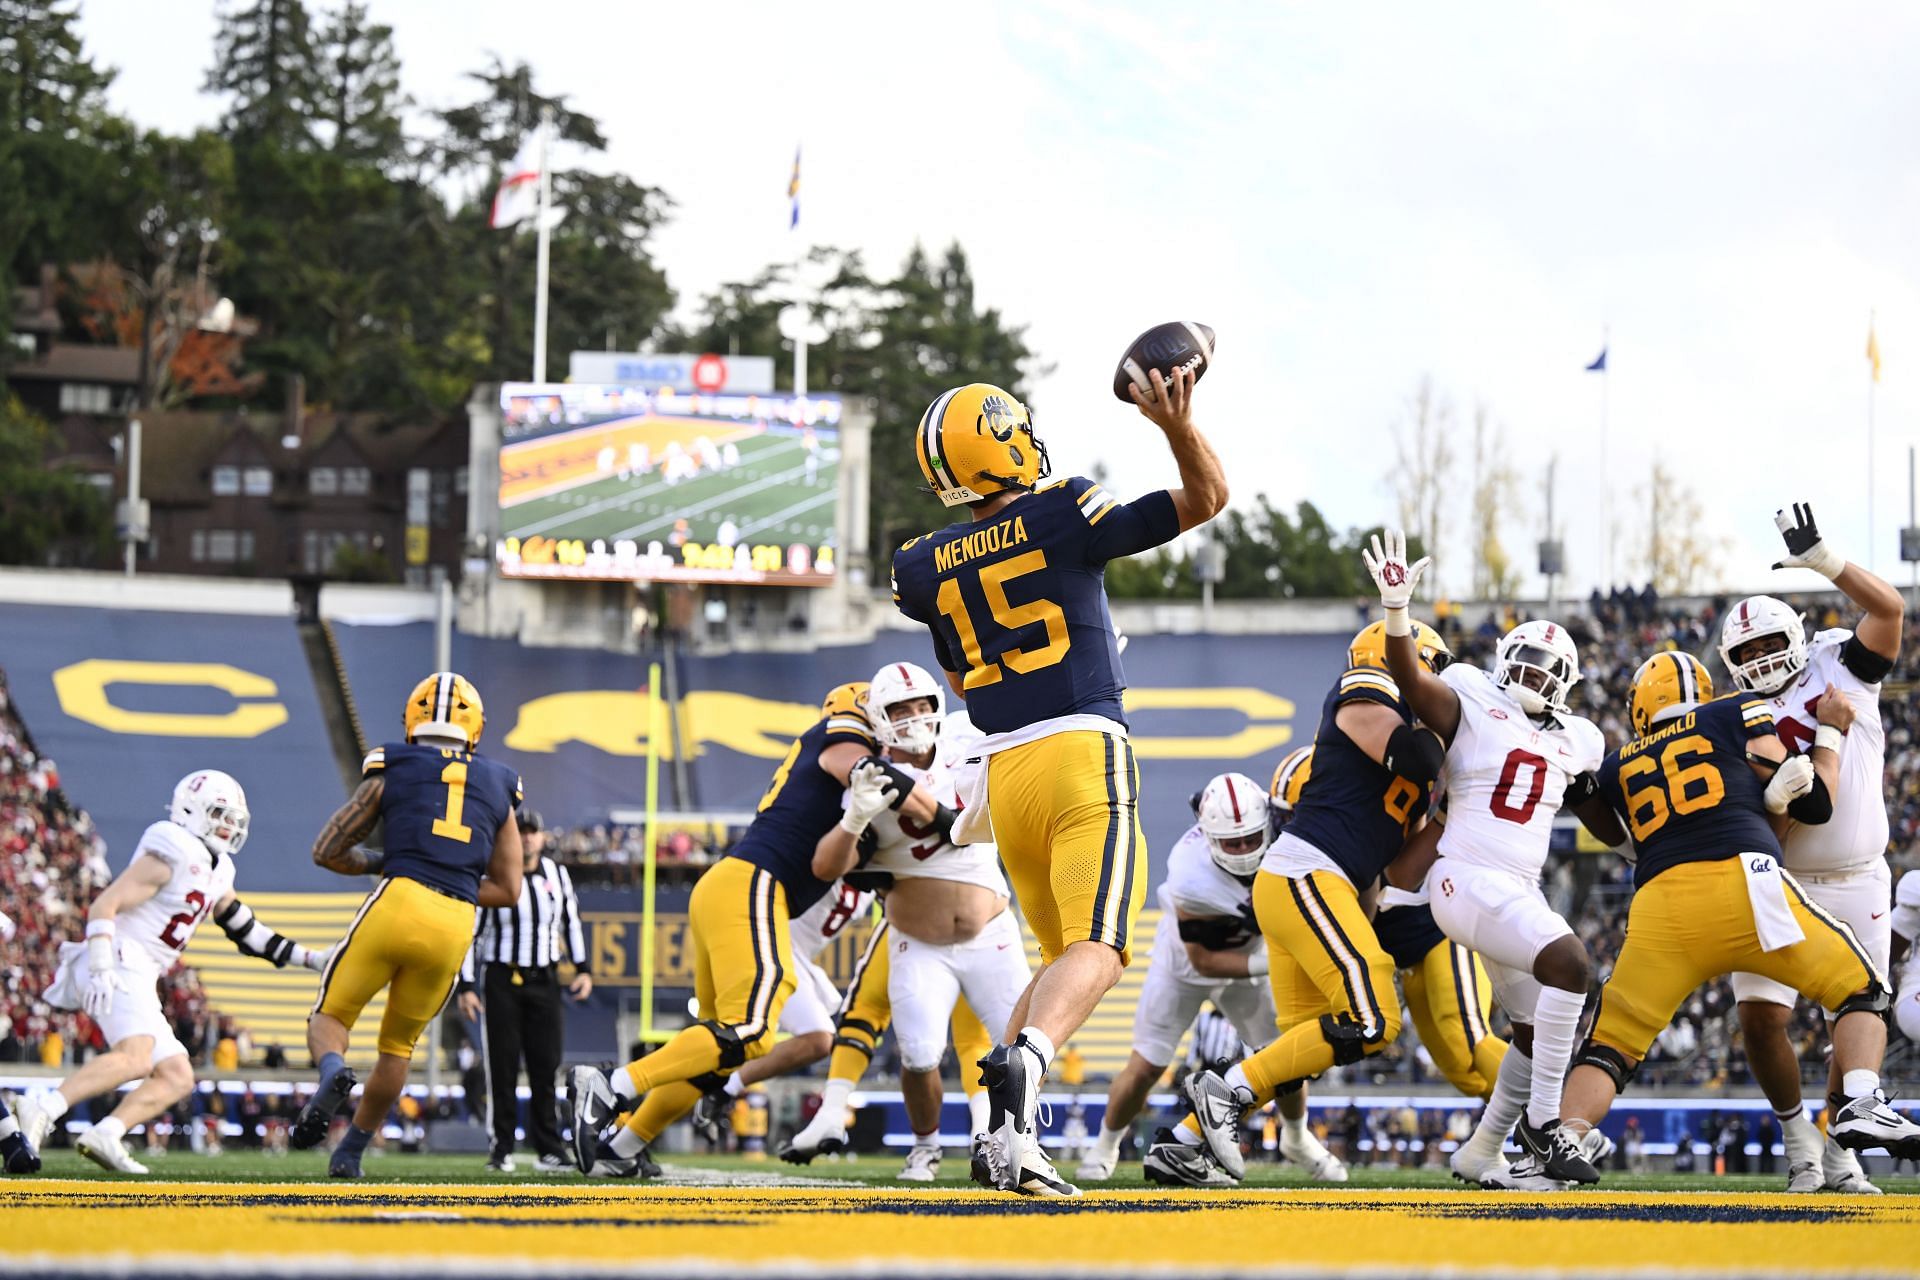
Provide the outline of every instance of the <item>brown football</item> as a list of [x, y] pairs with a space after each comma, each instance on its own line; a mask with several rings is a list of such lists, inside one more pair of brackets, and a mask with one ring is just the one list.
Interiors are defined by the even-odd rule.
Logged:
[[1157, 325], [1143, 333], [1130, 344], [1116, 370], [1113, 387], [1117, 398], [1129, 404], [1135, 403], [1128, 392], [1129, 386], [1138, 386], [1143, 393], [1152, 391], [1151, 372], [1157, 370], [1167, 379], [1179, 368], [1188, 368], [1197, 383], [1210, 365], [1215, 347], [1215, 332], [1210, 326], [1196, 322], [1170, 322]]

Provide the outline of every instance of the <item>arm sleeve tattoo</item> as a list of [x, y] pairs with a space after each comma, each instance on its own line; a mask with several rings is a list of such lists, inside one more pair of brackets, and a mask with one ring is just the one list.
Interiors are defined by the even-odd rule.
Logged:
[[320, 866], [343, 875], [375, 874], [384, 863], [384, 852], [359, 847], [359, 842], [369, 834], [379, 819], [384, 780], [376, 775], [363, 780], [350, 799], [332, 816], [315, 841], [312, 852], [313, 861]]

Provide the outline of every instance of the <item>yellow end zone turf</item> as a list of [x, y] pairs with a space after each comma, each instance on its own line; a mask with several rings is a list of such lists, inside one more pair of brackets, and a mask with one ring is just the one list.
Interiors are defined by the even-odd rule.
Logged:
[[1920, 1262], [1920, 1203], [1910, 1198], [1793, 1197], [1767, 1194], [1590, 1192], [1547, 1197], [1465, 1192], [1105, 1192], [1066, 1202], [1023, 1201], [975, 1192], [602, 1186], [347, 1186], [320, 1184], [79, 1183], [19, 1181], [0, 1186], [8, 1274], [126, 1271], [144, 1274], [539, 1274], [631, 1270], [649, 1275], [1099, 1275], [1310, 1275], [1358, 1270], [1372, 1274], [1765, 1275], [1911, 1274]]

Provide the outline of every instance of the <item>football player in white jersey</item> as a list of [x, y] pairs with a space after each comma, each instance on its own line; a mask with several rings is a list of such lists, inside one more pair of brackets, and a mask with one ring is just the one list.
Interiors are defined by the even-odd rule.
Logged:
[[1908, 870], [1897, 884], [1890, 920], [1893, 936], [1892, 949], [1895, 959], [1902, 962], [1894, 1010], [1895, 1023], [1909, 1040], [1920, 1045], [1920, 870]]
[[1580, 677], [1578, 650], [1564, 628], [1547, 621], [1523, 622], [1499, 641], [1492, 674], [1459, 662], [1434, 675], [1417, 658], [1406, 607], [1428, 558], [1408, 565], [1403, 534], [1390, 530], [1362, 554], [1386, 605], [1387, 666], [1422, 722], [1448, 746], [1443, 781], [1449, 804], [1427, 883], [1434, 920], [1451, 939], [1476, 951], [1486, 965], [1497, 998], [1514, 1024], [1514, 1037], [1475, 1135], [1453, 1158], [1456, 1172], [1474, 1182], [1478, 1171], [1460, 1164], [1477, 1158], [1498, 1174], [1508, 1169], [1500, 1151], [1516, 1119], [1523, 1146], [1543, 1176], [1558, 1182], [1594, 1183], [1599, 1175], [1576, 1139], [1558, 1131], [1561, 1094], [1593, 973], [1592, 959], [1571, 926], [1548, 904], [1540, 886], [1555, 816], [1563, 805], [1592, 801], [1593, 777], [1606, 752], [1599, 728], [1569, 710], [1567, 698]]
[[136, 1080], [142, 1081], [106, 1119], [88, 1129], [75, 1144], [82, 1155], [109, 1170], [142, 1174], [149, 1171], [130, 1156], [122, 1140], [129, 1128], [150, 1121], [190, 1093], [195, 1083], [188, 1051], [176, 1037], [159, 1001], [158, 980], [176, 965], [198, 926], [211, 915], [241, 951], [283, 968], [290, 963], [321, 971], [328, 958], [272, 931], [233, 893], [234, 857], [246, 838], [250, 815], [240, 783], [221, 771], [203, 770], [187, 775], [175, 787], [167, 820], [154, 823], [143, 833], [128, 866], [89, 908], [85, 943], [63, 943], [55, 979], [45, 998], [57, 1008], [86, 1011], [111, 1049], [90, 1059], [56, 1088], [22, 1099], [18, 1123], [36, 1148], [73, 1105]]
[[[1880, 974], [1888, 973], [1891, 875], [1886, 859], [1889, 825], [1884, 793], [1885, 737], [1879, 709], [1880, 685], [1900, 652], [1904, 614], [1902, 598], [1889, 584], [1842, 555], [1821, 537], [1809, 506], [1798, 504], [1775, 517], [1789, 554], [1773, 567], [1803, 567], [1824, 575], [1865, 613], [1854, 629], [1821, 630], [1808, 643], [1801, 617], [1774, 597], [1755, 596], [1732, 605], [1723, 621], [1719, 651], [1736, 687], [1766, 699], [1782, 740], [1792, 752], [1808, 752], [1824, 732], [1839, 755], [1839, 781], [1830, 822], [1820, 825], [1795, 824], [1783, 838], [1783, 866], [1819, 906], [1851, 928]], [[1786, 1033], [1797, 993], [1791, 988], [1756, 975], [1736, 973], [1731, 978], [1749, 1061], [1780, 1122], [1788, 1155], [1790, 1191], [1834, 1190], [1876, 1194], [1853, 1153], [1820, 1135], [1803, 1105], [1799, 1063]], [[1841, 691], [1857, 713], [1849, 730], [1820, 729], [1813, 709], [1828, 687]], [[1830, 1083], [1831, 1094], [1841, 1089], [1837, 1076]]]
[[[35, 1146], [21, 1129], [17, 1120], [8, 1110], [4, 1101], [0, 1099], [0, 1172], [11, 1174], [28, 1174], [40, 1171], [41, 1161]], [[10, 942], [16, 933], [12, 920], [0, 911], [0, 943]]]
[[941, 686], [928, 671], [912, 663], [890, 663], [875, 673], [868, 692], [872, 723], [893, 770], [930, 789], [942, 808], [934, 823], [924, 825], [884, 808], [857, 835], [844, 824], [822, 840], [861, 858], [855, 880], [883, 888], [891, 945], [889, 987], [893, 1031], [902, 1063], [902, 1091], [915, 1138], [900, 1179], [930, 1183], [940, 1164], [941, 1067], [954, 1007], [962, 995], [990, 1031], [1004, 1032], [1031, 977], [1019, 923], [1010, 908], [1010, 893], [993, 844], [953, 844], [950, 817], [959, 807], [960, 777], [981, 735], [961, 733], [944, 741]]
[[766, 1053], [730, 1073], [718, 1087], [707, 1088], [689, 1119], [695, 1132], [710, 1142], [718, 1140], [721, 1117], [750, 1085], [803, 1070], [828, 1057], [833, 1048], [836, 1013], [843, 996], [819, 961], [830, 943], [848, 926], [868, 914], [876, 896], [842, 880], [789, 926], [790, 947], [797, 971], [797, 986], [782, 1008], [776, 1027], [785, 1038]]
[[[1276, 1009], [1269, 984], [1266, 943], [1254, 919], [1252, 883], [1275, 829], [1290, 810], [1284, 782], [1274, 800], [1248, 776], [1232, 771], [1214, 777], [1195, 799], [1196, 823], [1174, 843], [1157, 897], [1163, 914], [1138, 1002], [1130, 1058], [1111, 1084], [1102, 1128], [1077, 1171], [1082, 1180], [1103, 1181], [1111, 1177], [1125, 1138], [1155, 1084], [1164, 1076], [1180, 1038], [1208, 1001], [1230, 1020], [1248, 1054], [1266, 1046], [1277, 1036]], [[1182, 1125], [1154, 1144], [1144, 1159], [1148, 1180], [1165, 1184], [1224, 1185], [1236, 1181], [1210, 1154], [1199, 1131]], [[1305, 1081], [1280, 1095], [1280, 1154], [1320, 1181], [1346, 1181], [1347, 1170], [1307, 1129]], [[1280, 771], [1304, 765], [1310, 746], [1292, 752]]]

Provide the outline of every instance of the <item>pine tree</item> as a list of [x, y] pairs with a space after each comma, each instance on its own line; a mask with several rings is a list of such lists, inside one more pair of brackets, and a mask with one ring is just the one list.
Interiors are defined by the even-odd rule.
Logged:
[[349, 161], [369, 163], [388, 170], [404, 159], [404, 141], [399, 113], [408, 101], [399, 89], [400, 65], [393, 46], [391, 26], [371, 22], [365, 0], [350, 0], [326, 22], [319, 40], [323, 51], [320, 104], [331, 135], [327, 143], [333, 154]]
[[296, 148], [312, 145], [312, 115], [320, 96], [319, 55], [309, 14], [302, 0], [256, 0], [253, 4], [221, 13], [215, 43], [215, 60], [203, 86], [206, 91], [232, 95], [223, 126], [229, 137], [250, 142], [266, 140]]
[[77, 29], [78, 4], [67, 7], [58, 0], [0, 0], [0, 137], [19, 129], [71, 138], [104, 109], [104, 92], [116, 75], [112, 70], [99, 68], [85, 55]]

